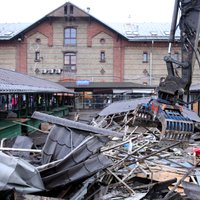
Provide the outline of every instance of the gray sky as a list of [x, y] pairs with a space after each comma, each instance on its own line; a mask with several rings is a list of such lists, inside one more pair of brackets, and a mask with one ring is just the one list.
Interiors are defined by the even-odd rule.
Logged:
[[[137, 22], [171, 22], [174, 4], [174, 0], [125, 0], [121, 1], [115, 0], [68, 0], [73, 4], [86, 11], [86, 7], [90, 7], [90, 13], [95, 17], [104, 22], [130, 22], [128, 21]], [[59, 7], [68, 1], [64, 0], [36, 0], [32, 1], [28, 0], [1, 0], [0, 12], [1, 14], [0, 23], [21, 22], [34, 22], [38, 20], [53, 10]]]

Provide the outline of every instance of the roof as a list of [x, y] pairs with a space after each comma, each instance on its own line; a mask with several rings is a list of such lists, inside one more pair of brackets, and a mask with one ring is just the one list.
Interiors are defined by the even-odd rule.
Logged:
[[[55, 18], [66, 17], [66, 15], [63, 8], [68, 4], [72, 5], [76, 8], [75, 9], [73, 17], [82, 17], [91, 18], [102, 24], [104, 26], [117, 34], [121, 35], [122, 37], [127, 39], [129, 41], [146, 41], [150, 40], [161, 41], [168, 41], [170, 29], [170, 23], [152, 23], [154, 22], [146, 23], [148, 22], [140, 23], [106, 23], [98, 19], [87, 12], [81, 9], [75, 5], [69, 2], [68, 2], [63, 5], [57, 8], [51, 12], [49, 13], [39, 20], [33, 23], [27, 24], [29, 23], [6, 23], [0, 24], [0, 40], [7, 40], [11, 39], [19, 34], [24, 34], [25, 32], [30, 30], [46, 19], [49, 20], [49, 18]], [[177, 32], [177, 39], [179, 35], [180, 34], [178, 30]]]
[[128, 100], [118, 101], [112, 103], [106, 107], [99, 113], [98, 114], [99, 116], [103, 116], [110, 115], [117, 113], [128, 112], [133, 110], [140, 104], [144, 103], [148, 103], [150, 101], [151, 97], [145, 97], [143, 98], [132, 99]]
[[[116, 32], [125, 38], [130, 41], [147, 41], [151, 40], [162, 41], [168, 41], [169, 37], [170, 25], [169, 23], [159, 23], [148, 22], [144, 23], [117, 23], [105, 24], [104, 22], [104, 25]], [[0, 23], [0, 40], [9, 40], [21, 33], [29, 30], [27, 29], [34, 25], [34, 23]], [[179, 37], [179, 30], [176, 35], [176, 39], [180, 38]]]
[[122, 133], [112, 131], [73, 121], [38, 112], [34, 112], [32, 118], [48, 122], [54, 124], [48, 136], [42, 151], [42, 165], [38, 167], [44, 183], [46, 189], [54, 189], [57, 187], [63, 186], [79, 180], [90, 176], [99, 171], [113, 165], [112, 160], [108, 158], [100, 152], [100, 148], [104, 146], [110, 139], [106, 136], [118, 136], [123, 137]]
[[74, 88], [79, 89], [77, 88], [92, 89], [90, 88], [95, 89], [101, 88], [108, 89], [112, 88], [113, 89], [119, 89], [136, 88], [143, 88], [147, 89], [151, 88], [155, 88], [156, 87], [140, 84], [139, 84], [131, 82], [91, 82], [87, 80], [79, 80], [75, 82], [62, 82], [58, 83], [60, 84], [67, 88]]
[[[114, 114], [127, 112], [132, 111], [140, 104], [144, 104], [144, 105], [148, 103], [152, 100], [158, 98], [154, 96], [155, 97], [147, 97], [132, 99], [120, 101], [114, 102], [110, 104], [106, 107], [97, 115], [102, 116], [112, 115]], [[184, 117], [188, 118], [193, 121], [200, 122], [200, 118], [198, 115], [198, 114], [191, 110], [186, 107], [183, 106], [182, 109], [183, 109], [182, 114]]]
[[194, 84], [193, 83], [190, 87], [190, 92], [192, 92], [199, 91], [200, 89], [200, 84], [198, 83]]
[[24, 30], [29, 26], [30, 26], [30, 23], [0, 23], [0, 40], [9, 40]]
[[42, 92], [46, 93], [57, 92], [65, 92], [72, 93], [72, 91], [58, 84], [47, 80], [41, 79], [31, 76], [20, 73], [14, 71], [3, 69], [0, 68], [0, 93], [25, 93]]
[[[110, 25], [112, 28], [120, 33], [130, 41], [142, 41], [155, 40], [159, 41], [163, 40], [168, 41], [170, 33], [171, 25], [170, 23], [164, 23], [144, 22], [142, 23], [111, 23]], [[178, 30], [177, 28], [176, 37], [174, 38], [178, 39], [180, 34], [179, 28]]]

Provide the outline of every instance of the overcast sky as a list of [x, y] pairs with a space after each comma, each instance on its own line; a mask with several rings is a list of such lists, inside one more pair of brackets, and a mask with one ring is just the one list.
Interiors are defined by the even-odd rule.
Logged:
[[[171, 23], [172, 14], [175, 0], [125, 0], [121, 1], [115, 0], [70, 0], [70, 2], [74, 4], [80, 8], [86, 11], [88, 6], [90, 9], [90, 13], [95, 17], [104, 22], [130, 22], [128, 21], [137, 22], [167, 22]], [[59, 7], [69, 1], [63, 0], [33, 0], [35, 1], [27, 0], [1, 0], [0, 13], [0, 23], [22, 22], [34, 22], [38, 20], [53, 10]]]

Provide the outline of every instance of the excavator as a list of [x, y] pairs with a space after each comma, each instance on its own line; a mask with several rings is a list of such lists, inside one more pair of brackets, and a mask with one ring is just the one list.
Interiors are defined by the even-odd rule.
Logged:
[[[151, 98], [149, 102], [145, 103], [139, 104], [135, 110], [136, 116], [134, 123], [143, 125], [154, 124], [159, 128], [161, 134], [160, 139], [163, 141], [188, 141], [195, 129], [195, 122], [186, 115], [183, 114], [183, 104], [190, 103], [182, 100], [183, 95], [187, 96], [192, 82], [192, 79], [195, 62], [199, 63], [198, 55], [200, 52], [198, 49], [200, 26], [200, 0], [175, 0], [169, 39], [168, 55], [163, 58], [166, 63], [167, 71], [167, 75], [165, 78], [161, 78], [159, 85], [157, 88], [157, 98]], [[180, 32], [180, 37], [178, 42], [181, 47], [181, 60], [176, 60], [172, 54], [173, 45], [178, 41], [174, 38], [178, 29]]]

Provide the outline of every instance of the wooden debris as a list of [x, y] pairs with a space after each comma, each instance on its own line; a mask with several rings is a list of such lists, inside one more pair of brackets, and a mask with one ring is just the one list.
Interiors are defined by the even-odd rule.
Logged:
[[[129, 112], [116, 113], [105, 116], [100, 116], [92, 120], [91, 125], [82, 124], [77, 122], [58, 118], [36, 112], [33, 117], [45, 120], [49, 123], [65, 127], [71, 127], [79, 130], [88, 132], [88, 138], [72, 149], [66, 157], [71, 156], [73, 152], [88, 141], [95, 137], [108, 137], [109, 140], [98, 152], [112, 160], [112, 165], [103, 170], [100, 170], [90, 177], [74, 182], [67, 184], [61, 188], [55, 188], [56, 192], [52, 195], [51, 191], [47, 192], [46, 196], [50, 196], [60, 198], [74, 200], [80, 199], [89, 200], [112, 200], [129, 198], [138, 199], [166, 199], [164, 200], [176, 199], [184, 200], [186, 196], [181, 183], [184, 181], [195, 184], [199, 183], [198, 170], [198, 157], [194, 157], [197, 165], [195, 165], [193, 152], [180, 147], [181, 142], [172, 143], [166, 146], [161, 146], [159, 138], [161, 133], [154, 126], [146, 128], [132, 125], [134, 120], [134, 111], [127, 111]], [[45, 169], [48, 165], [37, 166], [37, 170]], [[54, 164], [61, 162], [62, 158], [51, 163]], [[200, 146], [197, 142], [191, 147]]]

